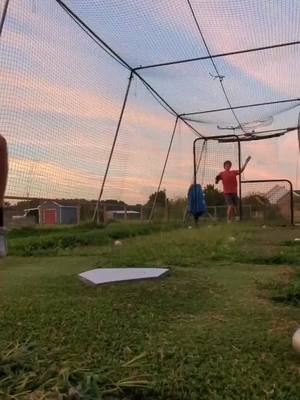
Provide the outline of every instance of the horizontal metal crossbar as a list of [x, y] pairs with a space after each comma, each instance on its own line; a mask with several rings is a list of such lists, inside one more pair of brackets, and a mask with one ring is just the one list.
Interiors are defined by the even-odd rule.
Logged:
[[[234, 106], [233, 105], [232, 109], [243, 109], [248, 108], [259, 107], [269, 105], [279, 104], [286, 103], [299, 102], [299, 106], [300, 104], [300, 97], [295, 98], [287, 99], [286, 99], [267, 102], [255, 103], [242, 105]], [[232, 110], [228, 107], [225, 108], [221, 108], [205, 110], [181, 114], [181, 115], [184, 119], [188, 119], [187, 116], [205, 114], [219, 112]], [[193, 121], [196, 122], [198, 121]]]
[[219, 58], [231, 56], [248, 53], [254, 52], [265, 51], [271, 49], [299, 45], [300, 41], [293, 41], [291, 42], [281, 43], [272, 45], [259, 47], [240, 50], [228, 52], [213, 54], [208, 56], [204, 56], [192, 58], [179, 60], [160, 63], [136, 67], [134, 71], [161, 67], [181, 64], [199, 61], [207, 60], [213, 58]]

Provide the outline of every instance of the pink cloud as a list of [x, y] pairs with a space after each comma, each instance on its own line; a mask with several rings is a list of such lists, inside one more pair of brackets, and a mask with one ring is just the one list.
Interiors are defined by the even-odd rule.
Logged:
[[[297, 19], [296, 15], [300, 15], [300, 8], [295, 7], [293, 14], [288, 14], [280, 2], [261, 2], [256, 6], [248, 7], [242, 3], [239, 5], [234, 2], [224, 2], [217, 0], [212, 0], [207, 3], [192, 1], [198, 21], [212, 53], [220, 53], [275, 44], [299, 39], [297, 30], [291, 28], [291, 18]], [[300, 87], [300, 80], [295, 77], [295, 70], [300, 67], [298, 46], [262, 52], [252, 53], [235, 56], [226, 57], [226, 62], [241, 70], [245, 74], [268, 86], [281, 92], [283, 96], [291, 97], [299, 95]], [[268, 18], [266, 24], [254, 23], [259, 14]], [[243, 81], [238, 83], [243, 86]]]
[[[26, 195], [48, 197], [84, 197], [93, 198], [97, 197], [103, 175], [86, 169], [87, 164], [94, 165], [95, 170], [104, 169], [106, 164], [113, 137], [113, 131], [103, 132], [100, 128], [99, 133], [92, 131], [86, 123], [91, 116], [96, 117], [101, 121], [103, 114], [97, 109], [94, 114], [86, 113], [83, 104], [92, 105], [97, 101], [101, 103], [102, 98], [92, 93], [86, 93], [78, 89], [74, 90], [67, 87], [20, 74], [16, 75], [7, 71], [1, 77], [7, 86], [11, 88], [12, 98], [6, 97], [3, 106], [13, 109], [16, 114], [20, 111], [42, 111], [51, 117], [57, 113], [62, 113], [71, 118], [82, 118], [82, 126], [74, 127], [63, 126], [58, 130], [53, 131], [53, 127], [43, 126], [42, 137], [34, 127], [31, 132], [18, 126], [22, 119], [18, 119], [11, 125], [7, 125], [7, 131], [3, 133], [8, 138], [9, 148], [22, 148], [23, 158], [15, 158], [13, 150], [10, 168], [10, 181], [8, 188], [8, 195]], [[137, 110], [129, 106], [125, 113], [105, 193], [106, 197], [118, 197], [122, 194], [133, 201], [144, 200], [156, 187], [171, 134], [175, 118], [167, 114], [156, 114], [139, 106]], [[57, 102], [52, 102], [51, 98], [57, 99], [62, 92], [72, 99], [81, 98], [80, 108], [74, 109], [74, 104], [66, 103], [61, 105]], [[114, 109], [106, 109], [105, 114], [106, 118], [115, 121]], [[131, 174], [133, 183], [123, 189], [127, 184], [126, 179], [126, 173]], [[34, 94], [33, 99], [42, 98], [42, 102], [29, 101], [30, 91]], [[136, 182], [144, 182], [139, 190], [132, 190]], [[33, 151], [37, 160], [27, 159]], [[20, 90], [21, 96], [15, 97], [16, 90]], [[66, 165], [66, 156], [68, 163], [73, 165]], [[143, 131], [147, 127], [147, 134]], [[138, 199], [133, 198], [138, 194]]]
[[18, 196], [47, 197], [51, 198], [68, 196], [75, 197], [85, 192], [87, 198], [95, 198], [97, 194], [100, 180], [99, 174], [91, 173], [86, 173], [75, 168], [66, 167], [50, 162], [35, 160], [31, 160], [22, 158], [10, 157], [9, 162], [9, 176], [7, 190], [7, 195], [14, 196]]
[[17, 110], [24, 111], [43, 112], [49, 114], [56, 114], [67, 115], [71, 117], [88, 118], [97, 118], [116, 119], [121, 107], [121, 100], [117, 103], [97, 93], [79, 88], [73, 88], [66, 85], [56, 83], [40, 77], [35, 77], [21, 72], [15, 73], [12, 71], [3, 70], [1, 74], [0, 81], [7, 91], [8, 96], [1, 96], [1, 103], [2, 107], [12, 108]]
[[[66, 194], [71, 197], [76, 194], [90, 198], [97, 196], [102, 177], [100, 173], [87, 171], [80, 165], [80, 161], [91, 162], [104, 168], [112, 138], [113, 129], [95, 133], [90, 130], [85, 131], [80, 127], [74, 130], [64, 127], [57, 135], [51, 134], [50, 127], [45, 140], [31, 136], [31, 132], [26, 132], [22, 137], [16, 130], [8, 132], [13, 143], [34, 147], [37, 143], [47, 150], [50, 144], [58, 147], [57, 139], [63, 144], [71, 159], [78, 160], [78, 167], [66, 167], [62, 160], [40, 161], [12, 158], [11, 167], [13, 181], [9, 185], [10, 191], [15, 191], [18, 185], [22, 186], [23, 194], [30, 187], [34, 190], [34, 184], [46, 193]], [[107, 187], [105, 193], [107, 197], [123, 196], [128, 202], [144, 201], [156, 188], [168, 144], [173, 122], [169, 115], [157, 114], [141, 106], [126, 109]], [[60, 114], [74, 119], [79, 118], [84, 120], [95, 119], [105, 120], [112, 124], [117, 118], [121, 103], [110, 97], [95, 90], [83, 89], [76, 85], [72, 86], [41, 78], [25, 71], [17, 73], [5, 70], [1, 77], [10, 96], [3, 100], [3, 106], [19, 111], [42, 112], [51, 115]], [[263, 145], [257, 145], [250, 149], [253, 159], [246, 173], [247, 178], [262, 178], [278, 176], [287, 170], [282, 165], [290, 165], [290, 172], [295, 164], [294, 141], [283, 141], [278, 155], [276, 147], [267, 142]], [[289, 74], [290, 65], [295, 59], [287, 58], [285, 62], [279, 58], [275, 64], [268, 60], [260, 69], [254, 67], [259, 63], [259, 56], [251, 56], [251, 62], [246, 63], [242, 57], [232, 57], [226, 60], [234, 66], [263, 83], [284, 93], [285, 88], [293, 86], [295, 93], [299, 93], [299, 80]], [[206, 33], [208, 39], [214, 44], [214, 51], [224, 51], [239, 48], [240, 39], [246, 40], [248, 33], [240, 21], [235, 21], [234, 35], [228, 28], [228, 21], [221, 12], [219, 1], [210, 1], [209, 7], [203, 7], [203, 20], [214, 20], [214, 31], [208, 29]], [[191, 177], [191, 138], [184, 134], [182, 140], [188, 143], [178, 144], [171, 156], [163, 185], [172, 195], [185, 194]], [[60, 62], [68, 57], [68, 63], [75, 64], [80, 58], [75, 48], [73, 53], [64, 50], [62, 45], [59, 50], [54, 46], [56, 36], [51, 36], [48, 43], [37, 43], [31, 40], [24, 45], [25, 38], [16, 33], [11, 33], [7, 38], [7, 44], [15, 49], [31, 51], [48, 60], [52, 57], [53, 64]], [[64, 44], [70, 40], [71, 30], [62, 26], [60, 30]], [[39, 21], [39, 13], [29, 16], [44, 34], [43, 19]], [[210, 165], [210, 176], [219, 170], [219, 166]], [[222, 40], [216, 40], [216, 27], [222, 34]], [[285, 75], [285, 81], [278, 79], [278, 71], [281, 76]], [[55, 69], [48, 75], [55, 77]], [[147, 133], [142, 129], [147, 126]]]

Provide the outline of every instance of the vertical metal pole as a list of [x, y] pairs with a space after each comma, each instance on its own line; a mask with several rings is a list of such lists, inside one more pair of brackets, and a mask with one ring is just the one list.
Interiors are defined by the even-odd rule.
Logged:
[[293, 186], [291, 182], [289, 180], [290, 190], [290, 211], [291, 225], [294, 225], [294, 207], [293, 190]]
[[243, 206], [242, 201], [242, 185], [241, 168], [241, 144], [239, 138], [237, 138], [238, 144], [238, 156], [239, 172], [239, 216], [241, 221], [243, 217], [243, 213], [242, 206]]
[[[198, 184], [197, 183], [197, 174], [200, 164], [201, 159], [202, 157], [202, 153], [206, 144], [206, 142], [203, 142], [203, 144], [198, 164], [197, 165], [196, 154], [196, 144], [199, 139], [200, 141], [200, 138], [198, 138], [194, 140], [193, 145], [193, 156], [194, 166], [193, 164], [194, 170], [194, 185]], [[197, 207], [197, 205], [198, 199], [196, 195], [196, 193], [194, 190], [194, 198], [196, 205], [196, 209]], [[194, 215], [194, 220], [197, 225], [198, 222], [198, 217], [195, 217]], [[205, 140], [207, 139], [202, 139]]]
[[196, 153], [196, 142], [200, 139], [198, 138], [194, 140], [193, 145], [193, 167], [194, 173], [193, 171], [194, 175], [194, 185], [196, 185], [197, 181], [197, 170]]
[[155, 197], [150, 214], [148, 221], [150, 222], [152, 220], [158, 197], [164, 175], [168, 160], [174, 137], [175, 134], [178, 121], [178, 117], [177, 115], [175, 122], [169, 145], [166, 157], [161, 175], [159, 183], [157, 189]]
[[2, 34], [2, 33], [5, 20], [7, 13], [9, 2], [9, 0], [6, 0], [4, 6], [1, 17], [0, 24], [0, 38]]
[[100, 202], [102, 198], [103, 192], [111, 162], [116, 143], [120, 128], [123, 116], [127, 101], [130, 88], [133, 76], [133, 74], [131, 71], [130, 75], [125, 95], [122, 107], [117, 126], [113, 142], [105, 172], [102, 183], [98, 199], [95, 208], [93, 218], [94, 223], [96, 220]]
[[[0, 24], [0, 37], [1, 37], [5, 20], [7, 13], [9, 2], [9, 0], [6, 0], [4, 4], [4, 6], [1, 17]], [[0, 204], [0, 227], [1, 229], [4, 225], [4, 211], [3, 209], [4, 205], [5, 204]], [[5, 184], [4, 186], [4, 192], [5, 190]], [[1, 201], [3, 200], [5, 199], [1, 199]], [[7, 175], [7, 170], [6, 173]], [[4, 203], [4, 201], [2, 202]]]

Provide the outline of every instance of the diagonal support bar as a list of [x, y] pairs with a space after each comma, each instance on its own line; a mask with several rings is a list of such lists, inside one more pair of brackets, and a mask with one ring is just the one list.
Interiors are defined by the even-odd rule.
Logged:
[[174, 109], [141, 75], [137, 72], [138, 69], [132, 67], [113, 49], [94, 31], [77, 15], [61, 0], [55, 0], [58, 4], [73, 20], [78, 26], [108, 54], [123, 66], [127, 68], [133, 74], [138, 77], [151, 92], [153, 94], [155, 94], [169, 110], [168, 111], [178, 117], [199, 137], [203, 137], [198, 130], [197, 130], [182, 118], [179, 115]]
[[97, 202], [95, 208], [93, 218], [94, 223], [97, 219], [97, 215], [102, 197], [104, 189], [111, 162], [114, 151], [118, 136], [125, 109], [127, 102], [129, 92], [133, 76], [133, 74], [131, 71], [130, 75], [125, 95], [122, 107], [117, 126], [116, 130], [108, 161], [103, 179], [100, 191]]
[[166, 156], [160, 179], [157, 189], [155, 197], [150, 214], [149, 218], [149, 222], [152, 220], [158, 197], [159, 192], [161, 188], [161, 186], [165, 172], [171, 149], [173, 142], [177, 126], [179, 117], [176, 117], [176, 118], [170, 141]]
[[4, 5], [1, 17], [0, 24], [0, 37], [1, 37], [3, 29], [4, 24], [6, 17], [8, 9], [9, 1], [10, 0], [6, 0]]

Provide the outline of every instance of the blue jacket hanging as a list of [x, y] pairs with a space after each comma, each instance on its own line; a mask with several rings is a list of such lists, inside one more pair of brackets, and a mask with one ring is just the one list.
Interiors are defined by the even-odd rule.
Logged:
[[201, 216], [206, 213], [207, 209], [206, 208], [206, 204], [203, 192], [200, 184], [192, 184], [189, 189], [188, 194], [188, 213], [192, 215], [193, 215], [196, 220]]

